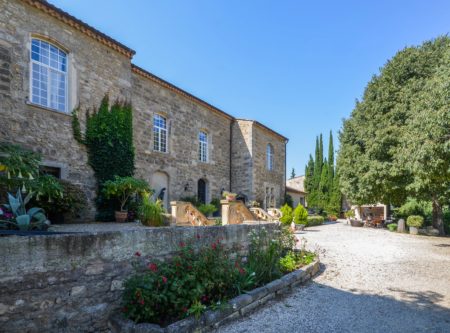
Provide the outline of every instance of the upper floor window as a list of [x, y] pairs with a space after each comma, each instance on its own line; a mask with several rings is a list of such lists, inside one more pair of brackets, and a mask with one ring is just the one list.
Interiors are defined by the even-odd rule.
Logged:
[[202, 131], [199, 133], [198, 139], [199, 137], [199, 160], [203, 162], [207, 162], [208, 160], [208, 134]]
[[165, 118], [160, 115], [156, 114], [153, 118], [153, 136], [154, 150], [156, 151], [163, 152], [167, 152], [167, 122], [166, 118]]
[[31, 77], [30, 88], [31, 102], [43, 106], [63, 112], [67, 112], [67, 96], [68, 92], [67, 67], [67, 55], [64, 51], [45, 41], [37, 39], [32, 39], [31, 48]]
[[268, 144], [266, 148], [266, 162], [267, 170], [273, 170], [274, 160], [273, 152], [273, 148], [272, 145]]

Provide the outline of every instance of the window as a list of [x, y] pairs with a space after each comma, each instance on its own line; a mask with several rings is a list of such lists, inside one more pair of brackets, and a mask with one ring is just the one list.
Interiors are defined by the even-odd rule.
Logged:
[[49, 175], [53, 176], [58, 179], [61, 179], [61, 169], [62, 168], [49, 166], [41, 165], [39, 167], [39, 174], [42, 175]]
[[163, 152], [167, 152], [167, 122], [166, 118], [165, 118], [160, 115], [156, 114], [153, 118], [153, 128], [154, 150], [156, 151]]
[[199, 160], [203, 162], [207, 162], [208, 158], [208, 138], [207, 133], [201, 131], [200, 133], [199, 131]]
[[68, 91], [67, 86], [67, 54], [60, 49], [44, 41], [37, 39], [32, 39], [31, 50], [31, 69], [30, 88], [31, 102], [43, 106], [63, 112], [67, 112], [67, 95]]
[[266, 159], [267, 159], [266, 163], [267, 167], [267, 170], [273, 170], [274, 160], [273, 153], [273, 149], [272, 145], [268, 144], [266, 150]]

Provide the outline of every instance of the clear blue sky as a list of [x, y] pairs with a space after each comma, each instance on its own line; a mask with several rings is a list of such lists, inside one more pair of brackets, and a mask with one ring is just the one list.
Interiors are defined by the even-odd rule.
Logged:
[[400, 49], [450, 32], [450, 0], [304, 1], [180, 0], [50, 0], [50, 2], [135, 50], [134, 63], [163, 78], [237, 117], [256, 119], [289, 138], [287, 163], [288, 175], [294, 166], [298, 175], [303, 174], [309, 153], [314, 153], [315, 136], [323, 131], [327, 143], [330, 128], [336, 136], [344, 118], [349, 116], [356, 99], [360, 98], [367, 83], [383, 64]]

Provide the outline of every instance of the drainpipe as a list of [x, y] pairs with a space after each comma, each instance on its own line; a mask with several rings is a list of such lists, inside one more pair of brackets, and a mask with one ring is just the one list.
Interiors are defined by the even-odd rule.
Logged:
[[233, 135], [232, 130], [234, 119], [231, 119], [230, 124], [230, 139], [229, 158], [229, 191], [232, 192], [232, 149], [233, 139], [232, 141]]
[[[286, 197], [286, 182], [287, 164], [287, 139], [285, 142], [285, 155], [284, 176], [283, 188], [284, 187], [282, 202], [283, 202], [285, 197]], [[281, 204], [280, 205], [281, 207]]]

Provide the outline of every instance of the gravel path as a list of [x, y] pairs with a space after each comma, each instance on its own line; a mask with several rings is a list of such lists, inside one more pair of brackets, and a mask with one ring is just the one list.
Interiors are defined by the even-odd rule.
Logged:
[[269, 303], [249, 316], [219, 328], [216, 333], [247, 332], [386, 332], [450, 332], [450, 238], [436, 238], [393, 233], [378, 229], [353, 228], [343, 223], [338, 223], [309, 228], [305, 233], [297, 235], [306, 239], [310, 248], [319, 245], [322, 251], [321, 260], [323, 266], [321, 274], [306, 286], [297, 289], [286, 297]]

